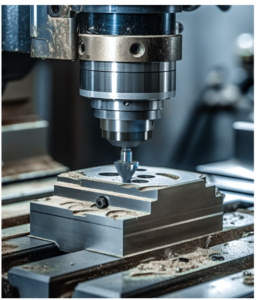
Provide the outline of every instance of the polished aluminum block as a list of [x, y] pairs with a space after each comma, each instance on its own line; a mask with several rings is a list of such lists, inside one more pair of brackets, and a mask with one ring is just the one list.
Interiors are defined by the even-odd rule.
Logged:
[[[54, 196], [31, 202], [31, 235], [56, 242], [61, 250], [69, 252], [78, 251], [84, 249], [121, 257], [167, 245], [172, 243], [222, 230], [223, 196], [215, 187], [207, 185], [205, 177], [200, 174], [165, 168], [139, 166], [130, 183], [124, 183], [113, 165], [80, 170], [59, 175], [55, 187]], [[95, 201], [100, 197], [104, 197], [108, 203], [108, 208], [98, 209]]]

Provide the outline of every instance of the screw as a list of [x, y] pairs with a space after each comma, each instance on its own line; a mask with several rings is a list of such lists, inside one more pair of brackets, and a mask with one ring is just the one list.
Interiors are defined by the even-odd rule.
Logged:
[[106, 197], [102, 196], [100, 196], [96, 201], [96, 206], [100, 209], [107, 208], [108, 206], [108, 201]]

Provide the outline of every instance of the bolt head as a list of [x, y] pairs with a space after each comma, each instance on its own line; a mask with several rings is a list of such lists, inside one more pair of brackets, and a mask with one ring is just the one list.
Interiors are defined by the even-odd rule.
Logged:
[[96, 204], [97, 208], [102, 209], [107, 208], [108, 206], [108, 201], [106, 197], [102, 196], [100, 197], [96, 200]]

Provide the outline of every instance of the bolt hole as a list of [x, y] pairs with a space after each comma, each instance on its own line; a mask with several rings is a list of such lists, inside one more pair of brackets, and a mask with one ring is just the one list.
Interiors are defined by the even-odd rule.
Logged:
[[54, 14], [58, 14], [60, 10], [59, 6], [57, 5], [52, 5], [51, 8], [52, 13]]
[[139, 168], [138, 167], [137, 171], [147, 171], [147, 169]]
[[147, 183], [150, 181], [144, 180], [134, 180], [131, 182], [136, 183]]
[[155, 178], [155, 176], [151, 175], [139, 175], [136, 177], [143, 178]]
[[117, 173], [112, 172], [114, 173], [99, 173], [100, 176], [119, 176], [119, 174]]
[[81, 44], [80, 42], [79, 49], [79, 54], [82, 55], [84, 54], [85, 50], [85, 46], [83, 42]]
[[139, 57], [143, 56], [145, 52], [145, 47], [141, 44], [135, 43], [131, 45], [130, 49], [130, 53], [135, 57]]

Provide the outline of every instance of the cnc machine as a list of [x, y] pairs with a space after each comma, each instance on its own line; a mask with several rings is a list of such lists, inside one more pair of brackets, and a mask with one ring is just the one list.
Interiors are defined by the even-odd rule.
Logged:
[[[253, 275], [253, 248], [252, 239], [253, 217], [250, 213], [236, 212], [223, 218], [223, 200], [225, 196], [214, 185], [207, 183], [206, 176], [202, 174], [160, 167], [141, 166], [132, 155], [132, 149], [154, 138], [154, 125], [161, 116], [165, 101], [175, 101], [176, 87], [176, 70], [182, 57], [182, 24], [178, 22], [178, 14], [195, 10], [199, 6], [165, 5], [161, 6], [131, 5], [31, 5], [30, 12], [31, 57], [45, 59], [80, 60], [80, 95], [84, 97], [84, 101], [90, 101], [94, 117], [99, 118], [102, 136], [114, 146], [121, 148], [120, 159], [109, 165], [76, 170], [58, 175], [53, 195], [32, 201], [30, 205], [30, 243], [39, 243], [38, 248], [53, 245], [57, 252], [43, 260], [31, 259], [21, 265], [16, 262], [9, 272], [6, 286], [11, 286], [14, 293], [18, 291], [20, 297], [132, 297], [154, 297], [189, 288], [183, 282], [191, 282], [191, 286], [201, 285], [225, 276], [225, 282], [232, 282], [231, 274], [238, 273], [242, 294], [247, 296], [253, 293], [251, 283]], [[200, 293], [199, 297], [213, 297], [217, 295]], [[217, 6], [223, 11], [229, 10], [229, 6]], [[223, 297], [233, 296], [230, 289]], [[246, 254], [240, 253], [242, 248], [246, 250]], [[187, 297], [183, 295], [173, 294], [177, 297]], [[203, 290], [207, 291], [209, 287], [204, 285]]]

